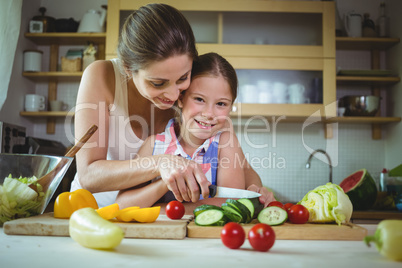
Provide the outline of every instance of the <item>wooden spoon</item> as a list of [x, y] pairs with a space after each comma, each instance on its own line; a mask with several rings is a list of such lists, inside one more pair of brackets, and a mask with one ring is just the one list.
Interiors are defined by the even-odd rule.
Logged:
[[[55, 168], [45, 175], [38, 179], [36, 183], [34, 184], [30, 184], [29, 187], [37, 192], [38, 192], [37, 186], [37, 182], [39, 184], [43, 187], [43, 192], [46, 192], [49, 186], [51, 181], [57, 174], [65, 165], [67, 162], [68, 164], [69, 159], [63, 158], [62, 158], [60, 162], [57, 164]], [[96, 131], [99, 128], [95, 125], [93, 125], [77, 143], [64, 155], [67, 157], [74, 157], [75, 155], [83, 146]]]

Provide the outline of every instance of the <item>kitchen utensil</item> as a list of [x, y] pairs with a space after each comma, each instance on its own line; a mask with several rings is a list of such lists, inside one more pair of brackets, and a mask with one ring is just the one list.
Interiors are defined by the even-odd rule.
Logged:
[[67, 18], [62, 18], [60, 19], [56, 19], [55, 24], [55, 28], [56, 32], [77, 32], [78, 26], [79, 26], [79, 22], [74, 20], [73, 18], [65, 19]]
[[343, 96], [339, 101], [339, 107], [345, 107], [346, 109], [344, 115], [345, 116], [374, 116], [377, 112], [379, 108], [380, 104], [380, 97], [374, 96]]
[[53, 17], [45, 16], [46, 9], [45, 7], [41, 7], [40, 6], [39, 11], [41, 14], [42, 15], [35, 16], [31, 19], [34, 21], [39, 21], [43, 22], [43, 32], [55, 32], [55, 20]]
[[[66, 158], [64, 158], [55, 166], [53, 170], [52, 170], [48, 173], [40, 178], [37, 182], [39, 184], [43, 187], [43, 191], [46, 192], [48, 185], [49, 187], [49, 182], [53, 180], [54, 176], [56, 176], [59, 172], [69, 161], [67, 159], [73, 158], [75, 155], [96, 131], [99, 128], [95, 125], [93, 125], [85, 134], [65, 155]], [[36, 184], [30, 184], [29, 186], [33, 189], [38, 192], [38, 190]]]
[[23, 60], [24, 72], [39, 72], [41, 71], [42, 63], [42, 58], [43, 52], [39, 50], [25, 50]]
[[42, 111], [45, 109], [45, 97], [40, 95], [34, 94], [26, 94], [25, 97], [24, 103], [25, 111], [33, 112]]
[[346, 14], [344, 19], [345, 27], [347, 33], [349, 37], [361, 37], [362, 35], [362, 17], [360, 14], [356, 13], [353, 11], [351, 11]]
[[229, 198], [252, 198], [259, 197], [262, 195], [260, 194], [252, 191], [244, 190], [233, 188], [223, 187], [214, 185], [210, 185], [209, 188], [210, 193], [210, 197]]
[[50, 104], [50, 110], [53, 111], [63, 111], [67, 109], [68, 107], [68, 105], [62, 101], [58, 100], [53, 100], [49, 102]]
[[85, 13], [80, 23], [78, 28], [78, 32], [104, 32], [103, 26], [104, 26], [106, 18], [106, 9], [104, 8], [103, 7], [100, 13], [94, 9], [88, 10], [86, 14]]
[[[4, 209], [0, 209], [0, 222], [10, 219], [32, 216], [43, 213], [73, 160], [71, 157], [65, 157], [31, 154], [0, 154], [0, 184], [3, 185], [5, 178], [11, 175], [12, 178], [27, 177], [36, 176], [38, 179], [53, 170], [59, 163], [63, 162], [63, 166], [55, 173], [45, 186], [47, 190], [45, 191], [42, 199], [38, 199], [36, 204], [32, 201], [28, 207], [22, 203], [16, 203], [14, 209], [15, 209], [13, 213], [7, 212], [7, 203], [2, 203], [5, 207]], [[0, 197], [9, 200], [5, 195], [3, 197], [4, 192], [0, 192]], [[17, 214], [17, 208], [19, 211]]]

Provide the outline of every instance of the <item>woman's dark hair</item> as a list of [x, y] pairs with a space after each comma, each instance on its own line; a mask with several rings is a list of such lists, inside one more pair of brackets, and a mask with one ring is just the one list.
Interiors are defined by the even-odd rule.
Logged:
[[147, 67], [147, 65], [156, 61], [161, 61], [176, 55], [187, 55], [194, 60], [198, 55], [195, 44], [195, 40], [193, 32], [189, 23], [182, 13], [175, 8], [165, 4], [148, 4], [131, 13], [124, 23], [120, 36], [117, 50], [118, 56], [121, 60], [126, 70], [133, 72]]

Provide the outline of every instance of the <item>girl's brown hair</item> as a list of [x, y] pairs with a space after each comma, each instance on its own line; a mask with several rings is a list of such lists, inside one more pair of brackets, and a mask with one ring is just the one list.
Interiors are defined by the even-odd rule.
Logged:
[[192, 75], [191, 74], [192, 80], [199, 76], [212, 76], [216, 77], [221, 76], [226, 80], [230, 87], [232, 96], [232, 105], [235, 100], [237, 96], [238, 81], [235, 69], [233, 67], [227, 60], [218, 54], [213, 52], [205, 54], [200, 56], [193, 62]]
[[193, 32], [189, 23], [182, 13], [175, 8], [165, 4], [148, 4], [131, 13], [123, 25], [120, 36], [117, 50], [118, 56], [127, 71], [133, 72], [147, 67], [147, 65], [156, 61], [161, 61], [176, 55], [187, 55], [194, 60], [198, 55], [195, 45], [195, 40]]

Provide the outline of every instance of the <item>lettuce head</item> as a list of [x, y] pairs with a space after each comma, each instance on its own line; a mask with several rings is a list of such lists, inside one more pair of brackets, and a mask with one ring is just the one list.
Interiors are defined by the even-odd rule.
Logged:
[[330, 183], [328, 183], [325, 185], [319, 186], [312, 190], [307, 193], [299, 203], [306, 207], [309, 211], [309, 222], [318, 223], [323, 223], [336, 222], [338, 225], [349, 222], [353, 211], [353, 206], [348, 196], [344, 192], [342, 188], [338, 185]]

